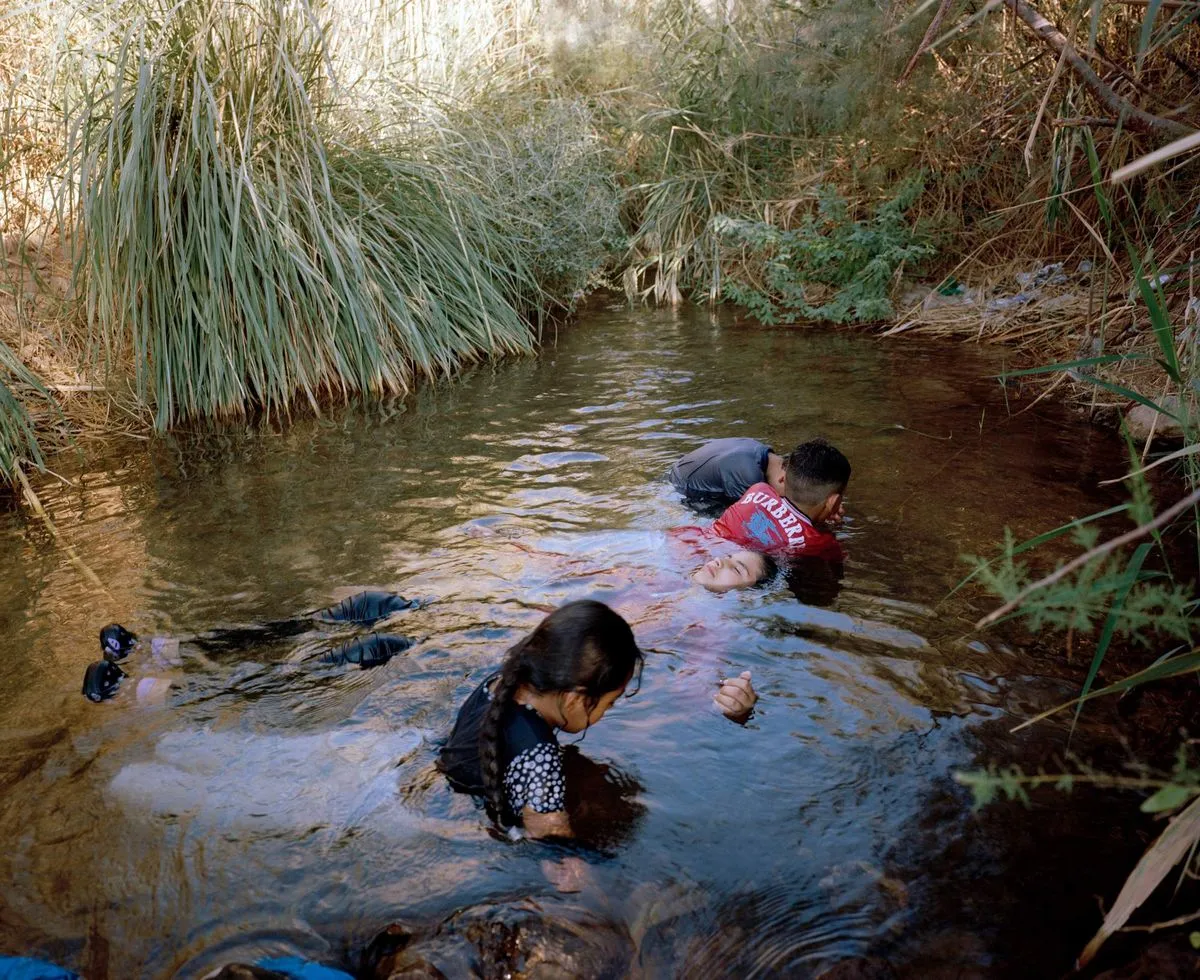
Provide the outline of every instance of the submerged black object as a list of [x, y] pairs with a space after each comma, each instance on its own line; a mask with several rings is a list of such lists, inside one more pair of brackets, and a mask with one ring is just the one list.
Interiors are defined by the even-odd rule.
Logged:
[[138, 636], [119, 624], [113, 623], [102, 628], [99, 635], [102, 653], [105, 660], [114, 663], [127, 657], [130, 652], [137, 642]]
[[[395, 593], [380, 591], [364, 591], [348, 597], [334, 605], [294, 618], [244, 626], [215, 629], [183, 639], [184, 643], [209, 656], [236, 654], [251, 648], [280, 641], [313, 631], [313, 622], [346, 624], [369, 627], [394, 613], [416, 607], [419, 603]], [[94, 703], [114, 697], [125, 674], [116, 664], [129, 656], [138, 643], [137, 635], [120, 624], [112, 622], [99, 632], [103, 659], [90, 664], [86, 670], [82, 693]], [[357, 665], [364, 669], [381, 665], [413, 645], [413, 640], [399, 635], [373, 633], [343, 643], [320, 655], [321, 662], [333, 665]], [[156, 638], [147, 645], [154, 646], [160, 641]]]
[[364, 591], [351, 596], [336, 604], [298, 617], [238, 627], [222, 627], [193, 636], [187, 641], [208, 655], [217, 656], [239, 652], [253, 647], [276, 642], [304, 634], [312, 630], [314, 621], [321, 623], [343, 623], [368, 627], [395, 612], [415, 607], [419, 603], [394, 593], [379, 591]]
[[373, 633], [342, 644], [322, 654], [320, 658], [321, 662], [335, 665], [356, 664], [365, 669], [384, 664], [394, 656], [409, 649], [414, 643], [411, 639], [399, 635]]
[[116, 694], [121, 680], [126, 675], [116, 663], [106, 660], [101, 660], [91, 663], [86, 670], [81, 693], [93, 702], [99, 702], [112, 697]]
[[353, 595], [336, 604], [317, 611], [311, 615], [315, 619], [324, 622], [354, 623], [368, 626], [396, 612], [412, 608], [418, 603], [395, 593], [368, 590]]

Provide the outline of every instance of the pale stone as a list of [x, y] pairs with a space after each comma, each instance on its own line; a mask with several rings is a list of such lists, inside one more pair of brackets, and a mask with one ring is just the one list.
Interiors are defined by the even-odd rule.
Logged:
[[[1125, 422], [1131, 437], [1137, 441], [1143, 441], [1153, 433], [1155, 438], [1178, 439], [1183, 438], [1183, 430], [1179, 422], [1170, 416], [1157, 411], [1145, 405], [1138, 403], [1128, 410], [1125, 416]], [[1169, 395], [1157, 400], [1160, 405], [1169, 412], [1179, 415], [1179, 400], [1177, 396]]]

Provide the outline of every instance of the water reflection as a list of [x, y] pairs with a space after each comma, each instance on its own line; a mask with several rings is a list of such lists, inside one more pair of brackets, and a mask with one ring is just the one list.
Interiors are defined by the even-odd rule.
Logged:
[[[295, 951], [348, 966], [389, 921], [408, 938], [396, 948], [453, 969], [509, 955], [497, 937], [527, 935], [585, 975], [810, 976], [843, 958], [882, 954], [915, 967], [948, 929], [957, 939], [945, 961], [1022, 977], [1037, 936], [1039, 962], [1065, 964], [1090, 925], [1091, 892], [1111, 891], [1137, 841], [1108, 840], [1104, 860], [1074, 864], [1056, 841], [1090, 826], [1087, 807], [1072, 800], [1035, 853], [1024, 844], [1025, 824], [975, 818], [947, 773], [991, 757], [1039, 764], [1061, 750], [1061, 728], [1009, 736], [1009, 717], [1059, 702], [1071, 690], [1031, 654], [969, 641], [970, 599], [945, 596], [962, 575], [961, 554], [988, 552], [1007, 524], [1023, 536], [1110, 504], [1119, 490], [1095, 490], [1094, 473], [1120, 474], [1116, 446], [1051, 414], [1008, 418], [982, 358], [851, 335], [762, 328], [697, 315], [610, 310], [569, 331], [543, 357], [483, 366], [383, 411], [346, 410], [278, 432], [185, 435], [156, 443], [151, 454], [117, 445], [108, 463], [44, 494], [58, 526], [108, 590], [94, 592], [35, 525], [0, 514], [0, 613], [8, 684], [0, 688], [0, 835], [0, 950], [32, 951], [105, 977], [197, 975], [226, 960]], [[583, 596], [606, 600], [629, 618], [650, 658], [641, 691], [588, 733], [577, 757], [591, 775], [583, 820], [596, 840], [590, 888], [567, 899], [545, 878], [541, 845], [497, 843], [481, 810], [440, 781], [431, 763], [462, 699], [549, 607]], [[746, 434], [786, 447], [815, 432], [827, 435], [854, 463], [845, 570], [807, 569], [764, 590], [711, 595], [689, 582], [690, 559], [671, 551], [665, 529], [699, 522], [660, 478], [674, 459], [710, 436]], [[402, 623], [414, 646], [374, 670], [309, 670], [306, 646], [252, 647], [214, 663], [180, 666], [177, 691], [162, 704], [86, 703], [77, 690], [100, 626], [116, 618], [143, 634], [181, 636], [320, 607], [364, 588], [426, 598]], [[763, 700], [746, 728], [725, 721], [709, 704], [718, 677], [749, 668]], [[1057, 894], [1014, 901], [1033, 873], [1058, 875]], [[1089, 720], [1074, 743], [1086, 752]]]

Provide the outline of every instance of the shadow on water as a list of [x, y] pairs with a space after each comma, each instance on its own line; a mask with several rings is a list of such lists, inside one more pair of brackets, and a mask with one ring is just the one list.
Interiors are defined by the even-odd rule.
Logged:
[[[6, 683], [0, 690], [0, 951], [33, 952], [100, 977], [198, 976], [226, 961], [292, 952], [357, 969], [442, 969], [447, 976], [545, 965], [584, 976], [816, 976], [841, 961], [886, 957], [901, 976], [1060, 976], [1097, 921], [1094, 894], [1110, 895], [1146, 841], [1125, 800], [1083, 793], [1026, 814], [1002, 807], [976, 815], [950, 773], [996, 760], [1052, 765], [1065, 746], [1060, 723], [1010, 735], [1012, 722], [1066, 698], [1073, 684], [1058, 662], [969, 632], [979, 601], [949, 593], [962, 574], [961, 554], [990, 552], [1007, 524], [1024, 537], [1115, 502], [1096, 477], [1121, 473], [1120, 453], [1109, 437], [1068, 424], [1050, 408], [1010, 418], [986, 357], [850, 335], [755, 327], [723, 317], [616, 309], [591, 315], [538, 358], [480, 367], [383, 410], [346, 410], [278, 432], [196, 435], [113, 449], [106, 462], [45, 495], [56, 521], [110, 593], [92, 592], [36, 527], [0, 514]], [[558, 603], [587, 596], [605, 599], [630, 619], [649, 660], [642, 688], [568, 753], [579, 775], [573, 807], [591, 839], [588, 882], [577, 895], [558, 895], [542, 865], [556, 854], [541, 844], [496, 841], [476, 803], [449, 790], [431, 764], [460, 702], [518, 637]], [[708, 437], [753, 434], [783, 450], [817, 432], [837, 442], [853, 461], [845, 569], [807, 569], [764, 590], [713, 596], [689, 584], [697, 556], [673, 549], [664, 529], [700, 521], [660, 479], [672, 460]], [[396, 620], [414, 645], [375, 670], [312, 669], [322, 637], [305, 634], [220, 657], [160, 664], [164, 696], [138, 701], [135, 682], [153, 672], [149, 660], [130, 658], [130, 681], [115, 700], [94, 706], [77, 693], [99, 626], [116, 618], [145, 635], [180, 636], [296, 615], [369, 587], [428, 599]], [[749, 668], [763, 701], [745, 728], [724, 720], [708, 704], [719, 676]], [[1113, 719], [1102, 710], [1086, 715], [1072, 747], [1086, 757]]]

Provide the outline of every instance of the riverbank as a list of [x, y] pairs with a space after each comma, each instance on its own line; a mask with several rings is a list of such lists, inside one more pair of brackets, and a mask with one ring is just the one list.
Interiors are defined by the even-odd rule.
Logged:
[[[853, 328], [877, 335], [882, 343], [900, 343], [910, 337], [988, 346], [1009, 352], [1001, 362], [1014, 371], [1055, 363], [1067, 365], [1059, 371], [1007, 381], [1011, 411], [1019, 411], [1046, 397], [1065, 403], [1098, 426], [1114, 429], [1136, 404], [1128, 396], [1096, 385], [1095, 379], [1155, 399], [1163, 397], [1165, 377], [1154, 362], [1155, 336], [1144, 321], [1140, 303], [1126, 295], [1104, 295], [1105, 276], [1086, 259], [1040, 264], [1033, 258], [1028, 265], [1012, 261], [1005, 270], [977, 264], [957, 270], [969, 278], [946, 289], [946, 279], [899, 283], [892, 291], [896, 321]], [[73, 292], [70, 256], [53, 238], [40, 247], [26, 240], [21, 255], [7, 256], [9, 271], [20, 271], [20, 297], [0, 296], [0, 338], [38, 378], [49, 397], [41, 400], [28, 385], [20, 390], [44, 452], [49, 456], [72, 448], [85, 453], [93, 440], [118, 433], [142, 442], [155, 434], [153, 411], [138, 398], [132, 364], [87, 364], [87, 332], [82, 329]], [[1155, 436], [1179, 437], [1178, 425], [1158, 417]], [[1105, 354], [1126, 358], [1112, 364], [1070, 365]], [[601, 294], [586, 302], [589, 307], [611, 301]], [[1151, 435], [1144, 426], [1132, 432], [1136, 441]], [[575, 327], [568, 316], [552, 332]], [[1194, 333], [1193, 320], [1187, 319], [1184, 328]], [[27, 470], [35, 484], [44, 479]]]
[[[622, 287], [634, 303], [736, 302], [763, 321], [860, 323], [897, 337], [912, 333], [1010, 344], [1020, 365], [1090, 361], [1074, 370], [1146, 398], [1164, 397], [1145, 345], [1170, 343], [1189, 372], [1195, 313], [1192, 258], [1198, 243], [1196, 162], [1185, 155], [1114, 190], [1106, 175], [1188, 125], [1188, 96], [1200, 83], [1184, 69], [1200, 47], [1185, 10], [1166, 4], [1156, 22], [1129, 6], [1103, 7], [1089, 30], [1108, 74], [1137, 74], [1136, 95], [1110, 98], [1077, 70], [1075, 48], [1026, 30], [1028, 5], [1014, 0], [991, 18], [965, 18], [952, 33], [953, 11], [836, 4], [813, 19], [762, 1], [728, 7], [690, 0], [625, 5], [412, 3], [397, 11], [267, 0], [249, 6], [191, 3], [159, 11], [152, 0], [24, 8], [0, 22], [0, 75], [7, 97], [0, 191], [8, 284], [0, 319], [0, 471], [37, 469], [48, 452], [106, 425], [140, 435], [210, 418], [279, 417], [361, 393], [389, 396], [482, 357], [532, 348], [540, 326], [598, 287]], [[1092, 383], [1088, 408], [1113, 414], [1132, 399]], [[1137, 281], [1155, 282], [1168, 327], [1153, 324]], [[44, 243], [67, 233], [80, 251], [74, 268]], [[1020, 284], [1060, 262], [1069, 281]], [[1167, 387], [1191, 411], [1192, 388], [1181, 378]], [[1061, 27], [1072, 14], [1052, 1], [1041, 9]], [[1059, 371], [1047, 383], [1061, 396], [1073, 379]], [[907, 293], [909, 282], [925, 283], [938, 299]], [[1128, 121], [1115, 126], [1095, 106]]]

